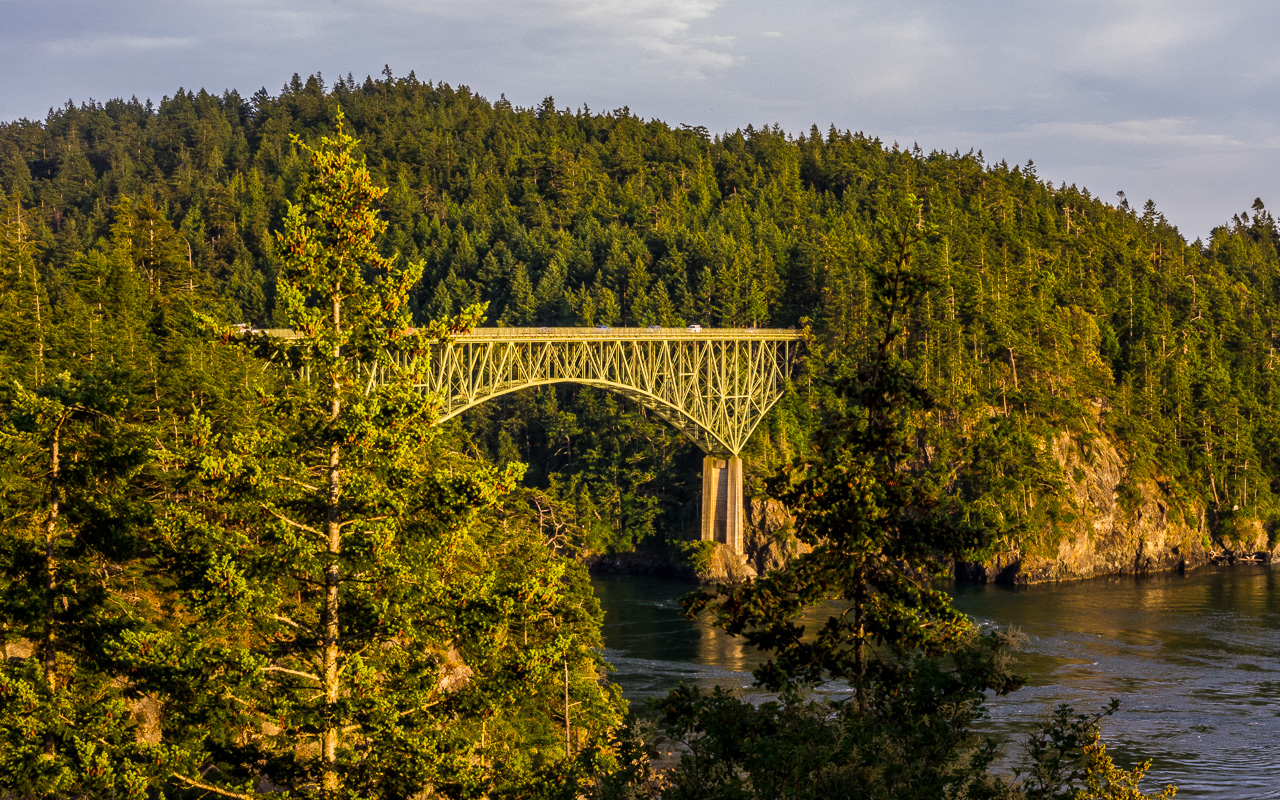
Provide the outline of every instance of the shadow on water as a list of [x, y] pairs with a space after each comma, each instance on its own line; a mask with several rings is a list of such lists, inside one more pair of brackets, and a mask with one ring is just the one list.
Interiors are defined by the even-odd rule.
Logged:
[[[1018, 628], [1027, 636], [1019, 664], [1030, 680], [1024, 690], [991, 701], [991, 729], [1004, 737], [1019, 737], [1044, 719], [1055, 704], [1066, 702], [1083, 711], [1100, 709], [1113, 697], [1121, 699], [1121, 709], [1103, 730], [1120, 763], [1125, 753], [1153, 760], [1149, 783], [1176, 782], [1179, 797], [1280, 800], [1280, 570], [1254, 565], [1139, 578], [1104, 578], [1081, 582], [1020, 588], [965, 584], [952, 587], [956, 605], [981, 624]], [[750, 691], [750, 670], [762, 659], [704, 621], [688, 621], [681, 616], [680, 599], [695, 588], [689, 583], [650, 577], [609, 577], [594, 582], [605, 611], [606, 655], [616, 669], [612, 677], [631, 699], [656, 695], [683, 681]]]

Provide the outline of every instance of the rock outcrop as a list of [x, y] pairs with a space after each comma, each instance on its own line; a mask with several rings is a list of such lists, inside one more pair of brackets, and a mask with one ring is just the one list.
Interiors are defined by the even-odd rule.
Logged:
[[[962, 580], [1016, 584], [1030, 584], [1113, 575], [1192, 569], [1210, 563], [1280, 563], [1280, 537], [1256, 519], [1235, 516], [1210, 527], [1208, 511], [1196, 501], [1177, 495], [1171, 484], [1158, 477], [1133, 477], [1116, 442], [1098, 428], [1090, 435], [1062, 432], [1045, 445], [1062, 481], [1055, 496], [1034, 501], [1057, 503], [1055, 514], [1041, 516], [1045, 521], [1018, 541], [1010, 542], [984, 562], [956, 564], [956, 577]], [[722, 544], [695, 560], [699, 566], [666, 553], [643, 552], [599, 555], [589, 561], [591, 571], [662, 574], [711, 582], [736, 582], [770, 572], [810, 549], [794, 536], [794, 519], [782, 502], [757, 495], [747, 499], [743, 556], [736, 555]]]
[[747, 556], [734, 553], [732, 549], [722, 544], [716, 544], [708, 564], [705, 569], [699, 571], [697, 576], [700, 581], [707, 583], [732, 583], [751, 579], [757, 576], [757, 571], [750, 562]]
[[[1158, 478], [1134, 478], [1114, 440], [1097, 430], [1090, 436], [1062, 432], [1053, 439], [1047, 454], [1056, 464], [1064, 482], [1056, 499], [1062, 510], [1021, 541], [1009, 543], [985, 562], [957, 564], [956, 575], [961, 580], [1015, 584], [1031, 584], [1102, 576], [1191, 569], [1210, 563], [1280, 563], [1280, 537], [1270, 533], [1259, 520], [1239, 517], [1218, 523], [1211, 531], [1205, 507], [1193, 501], [1175, 497], [1168, 484]], [[759, 575], [777, 568], [808, 548], [793, 537], [794, 518], [779, 501], [755, 496], [748, 500], [744, 541], [747, 559]]]
[[758, 574], [763, 574], [784, 565], [790, 559], [811, 549], [794, 537], [794, 518], [785, 506], [777, 500], [763, 497], [752, 497], [747, 500], [745, 512], [746, 524], [744, 539], [744, 551], [749, 562]]
[[1271, 546], [1262, 524], [1255, 520], [1237, 520], [1210, 532], [1203, 506], [1173, 497], [1161, 480], [1131, 477], [1115, 444], [1102, 434], [1085, 439], [1065, 432], [1053, 439], [1051, 455], [1061, 469], [1065, 484], [1062, 498], [1071, 508], [1070, 514], [1060, 515], [1026, 540], [999, 552], [985, 563], [957, 565], [957, 578], [1019, 584], [1079, 579], [1102, 575], [1137, 574], [1197, 567], [1231, 554], [1237, 558], [1271, 561], [1280, 560], [1280, 546]]

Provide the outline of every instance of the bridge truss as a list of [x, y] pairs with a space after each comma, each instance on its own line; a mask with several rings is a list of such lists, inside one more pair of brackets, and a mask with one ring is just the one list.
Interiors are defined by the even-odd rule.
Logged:
[[432, 363], [424, 390], [442, 398], [441, 420], [449, 419], [485, 401], [517, 390], [563, 382], [598, 386], [630, 398], [670, 422], [708, 454], [722, 458], [737, 457], [765, 414], [782, 396], [801, 337], [796, 331], [731, 329], [697, 332], [680, 329], [484, 328], [433, 346]]
[[[744, 510], [742, 449], [769, 409], [782, 397], [803, 336], [795, 331], [771, 329], [721, 329], [695, 332], [686, 329], [482, 328], [431, 346], [431, 358], [421, 390], [438, 397], [443, 405], [437, 420], [442, 422], [486, 401], [519, 390], [564, 382], [598, 386], [632, 399], [671, 423], [704, 450], [701, 538], [724, 544], [740, 555], [744, 552]], [[293, 330], [275, 329], [260, 332], [281, 339], [299, 338]], [[381, 380], [380, 367], [371, 366], [370, 386]]]
[[[744, 551], [744, 510], [742, 449], [769, 409], [782, 397], [803, 336], [795, 331], [770, 329], [721, 329], [695, 332], [686, 329], [482, 328], [431, 346], [431, 360], [421, 389], [441, 399], [440, 422], [452, 418], [483, 402], [519, 390], [564, 382], [597, 386], [628, 397], [670, 422], [704, 450], [701, 539], [722, 543], [740, 556]], [[296, 338], [295, 332], [281, 330], [264, 332], [282, 338]], [[369, 376], [371, 385], [380, 379], [377, 366]]]

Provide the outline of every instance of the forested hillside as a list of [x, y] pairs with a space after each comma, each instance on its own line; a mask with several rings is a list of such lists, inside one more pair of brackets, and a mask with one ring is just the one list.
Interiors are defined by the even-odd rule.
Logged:
[[[1188, 243], [1153, 206], [1110, 205], [1084, 189], [1041, 181], [1033, 166], [988, 162], [981, 152], [928, 153], [833, 128], [797, 134], [763, 126], [722, 134], [639, 119], [629, 111], [558, 110], [550, 98], [534, 109], [388, 73], [374, 81], [295, 79], [276, 96], [179, 92], [157, 104], [117, 100], [53, 109], [46, 120], [0, 124], [0, 183], [5, 193], [0, 355], [6, 380], [29, 380], [50, 351], [65, 364], [109, 359], [155, 397], [229, 390], [210, 374], [198, 381], [184, 376], [212, 369], [189, 315], [194, 308], [229, 323], [278, 324], [275, 285], [282, 258], [274, 237], [305, 164], [290, 135], [310, 141], [331, 130], [339, 106], [385, 196], [383, 253], [426, 266], [410, 302], [419, 323], [487, 300], [489, 324], [683, 324], [811, 327], [814, 342], [792, 393], [764, 424], [748, 454], [756, 480], [806, 444], [824, 396], [823, 376], [846, 370], [866, 352], [871, 278], [887, 257], [876, 224], [920, 199], [916, 222], [927, 234], [916, 255], [932, 286], [912, 312], [902, 347], [940, 403], [922, 422], [920, 459], [943, 466], [962, 442], [973, 442], [983, 485], [971, 495], [1005, 515], [1024, 549], [1052, 549], [1055, 524], [1079, 511], [1053, 442], [1114, 441], [1128, 486], [1143, 481], [1159, 486], [1171, 516], [1214, 536], [1245, 519], [1269, 521], [1280, 493], [1280, 390], [1274, 378], [1280, 268], [1275, 221], [1260, 201], [1213, 232], [1209, 242]], [[449, 431], [453, 450], [486, 460], [529, 463], [526, 483], [579, 530], [589, 550], [623, 550], [685, 536], [696, 510], [698, 453], [662, 422], [608, 393], [564, 387], [514, 395], [465, 414]]]

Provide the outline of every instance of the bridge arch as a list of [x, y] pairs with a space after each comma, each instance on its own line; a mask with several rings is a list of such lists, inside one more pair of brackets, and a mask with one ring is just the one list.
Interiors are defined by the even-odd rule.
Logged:
[[741, 554], [743, 521], [742, 464], [739, 454], [766, 413], [784, 394], [802, 335], [788, 330], [727, 329], [708, 331], [679, 329], [483, 328], [431, 346], [431, 361], [422, 389], [441, 398], [440, 422], [494, 398], [520, 390], [559, 383], [575, 383], [599, 387], [629, 398], [650, 409], [681, 431], [704, 451], [702, 537], [724, 543]]
[[767, 411], [783, 396], [800, 336], [793, 331], [757, 330], [718, 330], [714, 332], [690, 332], [683, 329], [624, 329], [620, 330], [481, 328], [432, 347], [432, 363], [423, 389], [442, 398], [441, 420], [450, 418], [489, 399], [526, 388], [565, 382], [597, 386], [630, 398], [669, 421], [710, 455], [737, 456]]
[[[707, 454], [735, 455], [730, 452], [731, 444], [722, 440], [714, 431], [704, 426], [685, 410], [677, 407], [656, 396], [629, 386], [607, 381], [562, 378], [554, 380], [539, 380], [498, 388], [463, 405], [456, 406], [436, 418], [437, 422], [443, 422], [456, 417], [468, 410], [493, 399], [524, 390], [566, 383], [570, 383], [604, 389], [633, 401], [656, 414], [682, 433]], [[756, 420], [751, 430], [761, 421]]]

